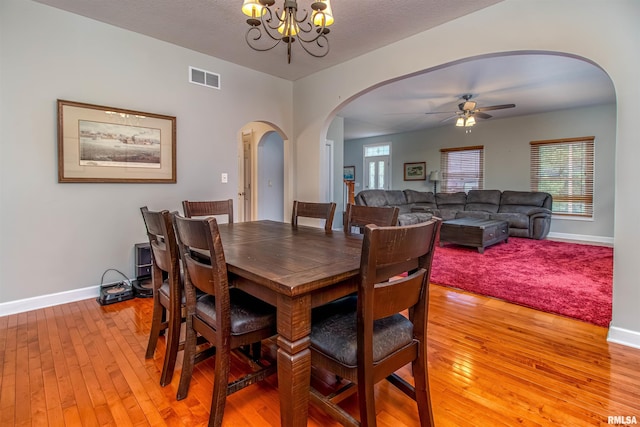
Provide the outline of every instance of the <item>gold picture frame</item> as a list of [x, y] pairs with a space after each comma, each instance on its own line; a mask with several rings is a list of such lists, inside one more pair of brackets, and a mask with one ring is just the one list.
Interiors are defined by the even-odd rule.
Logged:
[[57, 100], [58, 118], [58, 182], [63, 183], [176, 183], [176, 117], [63, 100]]

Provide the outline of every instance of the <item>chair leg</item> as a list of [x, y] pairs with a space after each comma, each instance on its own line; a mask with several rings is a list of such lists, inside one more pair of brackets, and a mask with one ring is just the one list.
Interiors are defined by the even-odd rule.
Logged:
[[153, 358], [160, 333], [164, 315], [165, 309], [161, 304], [158, 297], [154, 294], [154, 301], [152, 317], [151, 328], [146, 352], [145, 357], [147, 359]]
[[415, 398], [418, 409], [421, 427], [431, 427], [435, 425], [434, 422], [429, 388], [428, 373], [426, 363], [425, 357], [418, 357], [418, 359], [413, 361], [412, 365], [415, 382]]
[[217, 346], [215, 365], [215, 371], [213, 395], [210, 412], [209, 427], [220, 427], [222, 423], [227, 395], [230, 367], [230, 349], [228, 345], [224, 346]]
[[160, 385], [163, 387], [170, 383], [171, 383], [178, 351], [180, 338], [181, 321], [180, 310], [179, 312], [170, 314], [167, 333], [166, 334], [166, 347], [162, 373], [161, 376]]
[[197, 338], [196, 331], [193, 329], [190, 317], [187, 317], [186, 330], [186, 336], [184, 345], [183, 364], [177, 395], [177, 400], [182, 400], [187, 396], [191, 378], [193, 372], [195, 361]]
[[358, 396], [360, 413], [361, 423], [361, 427], [376, 427], [376, 420], [375, 401], [374, 386], [375, 384], [371, 378], [369, 380], [358, 377]]

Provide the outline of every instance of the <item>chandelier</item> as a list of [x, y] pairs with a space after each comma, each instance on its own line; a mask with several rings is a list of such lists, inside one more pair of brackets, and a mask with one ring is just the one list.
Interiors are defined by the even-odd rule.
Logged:
[[291, 46], [297, 39], [302, 48], [309, 54], [315, 57], [324, 57], [329, 51], [328, 40], [326, 36], [330, 31], [328, 27], [333, 24], [334, 20], [329, 0], [314, 0], [311, 5], [311, 16], [306, 9], [299, 16], [297, 0], [284, 0], [284, 6], [282, 10], [278, 9], [272, 10], [275, 0], [244, 0], [242, 8], [243, 13], [248, 16], [247, 22], [250, 26], [245, 36], [248, 46], [257, 51], [266, 51], [272, 49], [282, 42], [287, 45], [288, 64], [291, 62]]

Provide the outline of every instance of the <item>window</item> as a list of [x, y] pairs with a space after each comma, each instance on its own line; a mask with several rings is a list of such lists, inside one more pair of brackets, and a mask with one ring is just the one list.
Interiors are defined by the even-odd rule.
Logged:
[[386, 144], [366, 145], [364, 147], [364, 157], [382, 156], [386, 155], [390, 155], [390, 144], [384, 143]]
[[547, 192], [553, 196], [553, 206], [552, 210], [554, 214], [587, 217], [591, 218], [593, 214], [593, 183], [594, 161], [594, 136], [567, 139], [535, 141], [530, 142], [531, 158], [531, 190]]
[[441, 149], [441, 165], [442, 175], [441, 192], [457, 192], [462, 191], [467, 192], [470, 190], [483, 189], [484, 183], [484, 163], [483, 146], [472, 146], [474, 147], [446, 148]]

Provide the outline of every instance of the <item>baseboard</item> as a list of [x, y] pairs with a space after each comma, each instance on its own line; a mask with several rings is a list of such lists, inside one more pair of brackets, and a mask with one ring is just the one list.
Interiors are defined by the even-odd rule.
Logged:
[[557, 239], [566, 240], [587, 242], [592, 243], [598, 243], [609, 246], [613, 246], [614, 241], [612, 237], [604, 237], [600, 236], [584, 235], [564, 233], [550, 232], [547, 237], [550, 239]]
[[607, 340], [609, 342], [615, 343], [631, 347], [640, 349], [640, 332], [630, 330], [622, 328], [614, 327], [610, 327], [609, 330]]
[[4, 303], [0, 303], [0, 317], [52, 306], [92, 298], [97, 298], [100, 293], [100, 285], [67, 291], [8, 302]]

